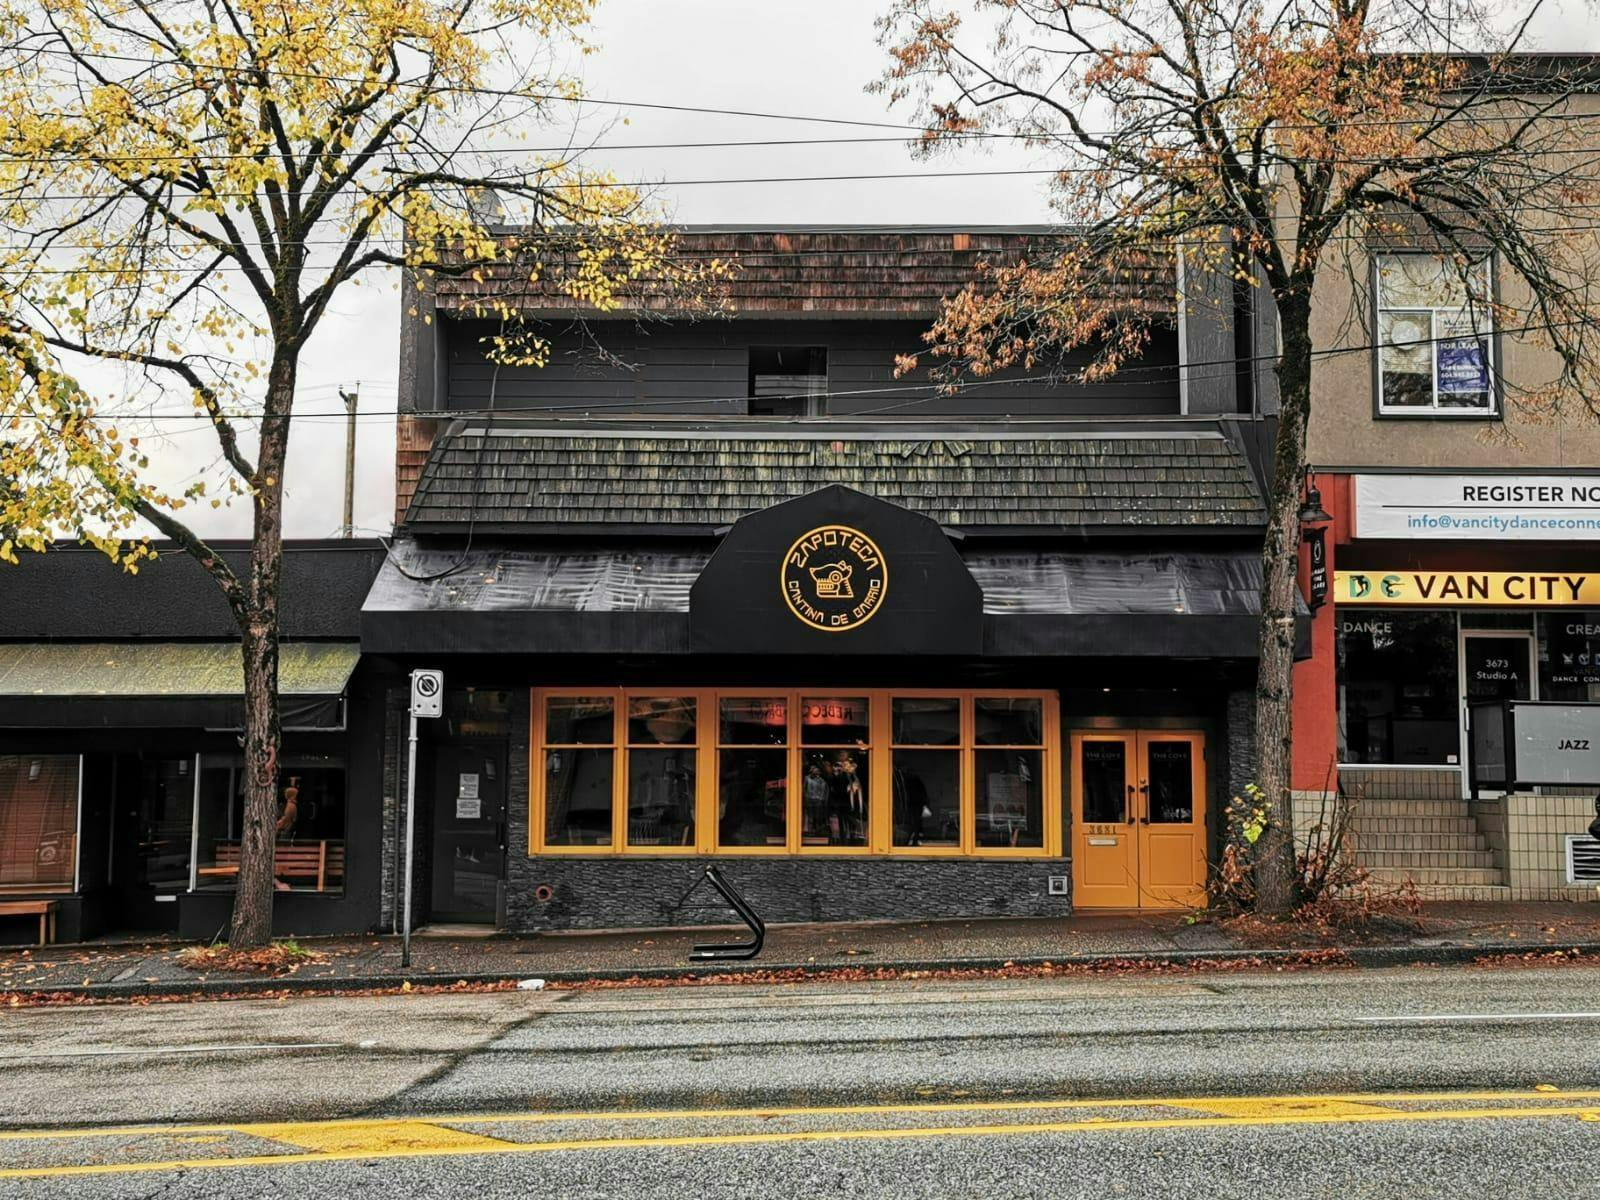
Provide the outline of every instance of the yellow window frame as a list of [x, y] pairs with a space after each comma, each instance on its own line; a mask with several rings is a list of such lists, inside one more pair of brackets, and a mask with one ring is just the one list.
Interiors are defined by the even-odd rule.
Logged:
[[[1063, 798], [1059, 694], [1035, 689], [868, 688], [827, 686], [808, 688], [768, 687], [706, 688], [540, 687], [530, 691], [529, 794], [529, 856], [776, 857], [796, 856], [930, 858], [1060, 858], [1063, 851]], [[693, 698], [696, 704], [695, 842], [686, 846], [628, 845], [627, 785], [631, 766], [627, 723], [628, 701], [648, 697]], [[722, 698], [782, 698], [786, 705], [786, 757], [785, 838], [783, 846], [723, 846], [718, 843]], [[610, 846], [545, 844], [545, 750], [557, 747], [545, 743], [546, 702], [558, 697], [611, 697], [614, 735], [608, 747], [594, 742], [577, 748], [610, 749], [613, 756]], [[837, 748], [831, 745], [808, 747], [801, 744], [801, 701], [836, 697], [867, 699], [869, 706], [867, 845], [862, 846], [802, 845], [802, 773], [805, 750]], [[961, 844], [954, 846], [893, 846], [893, 762], [896, 749], [951, 751], [959, 756]], [[976, 758], [979, 750], [1031, 750], [1041, 753], [1043, 838], [1040, 847], [977, 846]], [[895, 698], [954, 698], [960, 705], [960, 745], [933, 746], [893, 742], [892, 705]], [[1044, 736], [1039, 744], [976, 744], [976, 701], [980, 698], [1040, 699]], [[673, 748], [651, 742], [647, 748]]]

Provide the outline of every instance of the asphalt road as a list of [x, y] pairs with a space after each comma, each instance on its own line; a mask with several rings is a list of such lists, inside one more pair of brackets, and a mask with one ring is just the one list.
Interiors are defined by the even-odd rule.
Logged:
[[1600, 1197], [1600, 971], [1570, 967], [1546, 970], [1419, 969], [1050, 980], [694, 988], [209, 1003], [0, 1012], [0, 1197], [453, 1196], [521, 1197], [1114, 1196]]

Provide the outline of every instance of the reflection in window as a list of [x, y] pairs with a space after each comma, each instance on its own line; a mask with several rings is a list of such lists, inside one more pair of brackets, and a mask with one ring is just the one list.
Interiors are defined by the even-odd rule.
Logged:
[[1564, 610], [1538, 614], [1539, 698], [1546, 701], [1589, 702], [1600, 700], [1600, 610]]
[[800, 704], [802, 745], [865, 745], [870, 739], [868, 700], [864, 697], [804, 697]]
[[80, 760], [78, 755], [0, 755], [0, 886], [69, 889], [74, 883]]
[[960, 772], [961, 752], [953, 749], [907, 749], [897, 747], [893, 753], [892, 786], [893, 790], [894, 844], [897, 848], [936, 847], [955, 847], [960, 845], [961, 797]]
[[724, 748], [719, 753], [719, 843], [724, 846], [765, 846], [782, 849], [786, 844], [787, 776], [787, 751], [783, 749], [753, 748]]
[[611, 845], [614, 755], [613, 748], [568, 748], [549, 748], [545, 752], [544, 788], [546, 816], [545, 841], [552, 845], [606, 846]]
[[1085, 738], [1079, 745], [1079, 769], [1082, 795], [1083, 819], [1085, 823], [1124, 823], [1127, 819], [1127, 744], [1121, 740], [1094, 740]]
[[697, 702], [693, 696], [639, 696], [628, 699], [628, 740], [630, 744], [691, 745], [695, 742]]
[[953, 697], [895, 697], [892, 702], [893, 724], [893, 740], [897, 745], [956, 746], [961, 741], [960, 698]]
[[[286, 755], [279, 764], [274, 876], [278, 890], [331, 891], [344, 886], [346, 805], [344, 762], [339, 755]], [[233, 888], [239, 872], [244, 800], [244, 763], [239, 756], [208, 756], [202, 759], [196, 834], [198, 848], [197, 885], [202, 888]]]
[[1187, 740], [1162, 740], [1157, 738], [1149, 741], [1146, 750], [1148, 773], [1147, 811], [1150, 822], [1157, 824], [1192, 823], [1194, 815], [1194, 784], [1192, 746]]
[[868, 754], [865, 750], [841, 749], [807, 750], [803, 757], [802, 793], [802, 846], [866, 846], [868, 831]]
[[1340, 616], [1337, 656], [1340, 703], [1340, 762], [1354, 764], [1455, 764], [1459, 758], [1459, 694], [1455, 614], [1362, 608]]
[[141, 763], [137, 817], [137, 849], [133, 864], [133, 884], [169, 890], [187, 889], [190, 883], [191, 836], [196, 790], [193, 757], [173, 759], [148, 759]]
[[627, 820], [626, 845], [634, 846], [693, 847], [695, 826], [697, 702], [694, 696], [637, 696], [628, 698]]
[[786, 697], [724, 697], [720, 703], [720, 743], [732, 745], [785, 745], [788, 739], [788, 713]]
[[1487, 259], [1463, 270], [1448, 258], [1425, 254], [1380, 255], [1377, 260], [1377, 328], [1381, 411], [1401, 413], [1490, 413], [1494, 408], [1491, 284]]
[[610, 697], [583, 697], [559, 696], [548, 699], [546, 714], [545, 743], [550, 744], [610, 744], [614, 742], [613, 702]]
[[1042, 791], [1042, 750], [981, 749], [976, 752], [976, 845], [981, 846], [1042, 848], [1044, 833]]
[[982, 745], [1039, 745], [1043, 739], [1042, 702], [1036, 698], [976, 697], [974, 703], [975, 741]]
[[627, 844], [631, 846], [659, 846], [692, 847], [694, 843], [694, 812], [696, 767], [695, 750], [691, 748], [633, 749], [629, 751]]

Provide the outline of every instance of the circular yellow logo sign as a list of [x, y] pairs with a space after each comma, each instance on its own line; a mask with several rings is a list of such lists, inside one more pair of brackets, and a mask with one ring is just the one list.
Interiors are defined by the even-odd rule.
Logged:
[[792, 544], [781, 566], [781, 586], [786, 603], [795, 616], [809, 627], [828, 632], [843, 632], [857, 627], [871, 618], [881, 607], [887, 592], [888, 576], [886, 560], [873, 539], [856, 529], [841, 525], [825, 525], [804, 533]]

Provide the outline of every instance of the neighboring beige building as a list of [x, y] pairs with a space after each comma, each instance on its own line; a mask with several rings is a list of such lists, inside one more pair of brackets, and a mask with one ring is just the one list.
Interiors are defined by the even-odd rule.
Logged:
[[[1313, 415], [1309, 440], [1310, 480], [1332, 520], [1323, 527], [1327, 602], [1314, 614], [1313, 657], [1296, 667], [1296, 777], [1302, 829], [1315, 823], [1319, 796], [1336, 785], [1361, 801], [1356, 820], [1360, 859], [1381, 880], [1411, 879], [1429, 896], [1480, 899], [1597, 898], [1600, 846], [1586, 832], [1600, 787], [1600, 425], [1582, 396], [1550, 410], [1525, 395], [1557, 377], [1557, 359], [1527, 336], [1497, 325], [1483, 294], [1518, 310], [1526, 303], [1491, 257], [1470, 286], [1427, 254], [1382, 252], [1357, 244], [1342, 269], [1326, 272], [1314, 306]], [[1502, 728], [1499, 713], [1514, 712], [1515, 726]]]

